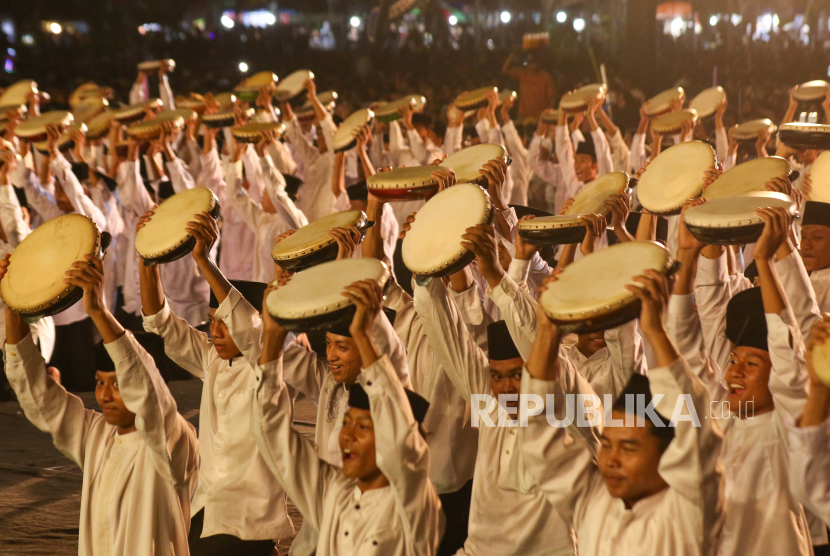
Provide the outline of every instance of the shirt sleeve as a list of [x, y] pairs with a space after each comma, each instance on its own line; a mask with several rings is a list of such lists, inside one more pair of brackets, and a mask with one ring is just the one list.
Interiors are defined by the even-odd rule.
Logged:
[[174, 160], [166, 163], [174, 191], [177, 193], [186, 190], [195, 188], [195, 181], [181, 159], [175, 158]]
[[795, 420], [802, 414], [808, 395], [809, 376], [807, 372], [804, 356], [805, 349], [797, 326], [790, 310], [786, 308], [780, 315], [766, 313], [769, 353], [771, 364], [769, 388], [773, 398], [776, 412], [782, 412], [787, 418]]
[[490, 127], [489, 123], [487, 119], [482, 119], [477, 122], [475, 126], [476, 131], [481, 143], [489, 143], [489, 138], [488, 136]]
[[266, 190], [270, 198], [278, 213], [282, 218], [287, 228], [298, 229], [308, 224], [306, 217], [295, 205], [293, 201], [289, 198], [286, 192], [286, 182], [284, 176], [277, 169], [270, 155], [266, 153], [260, 160], [261, 168], [261, 174], [266, 186]]
[[148, 316], [143, 314], [143, 326], [146, 331], [161, 336], [164, 342], [166, 355], [178, 365], [198, 378], [204, 378], [205, 374], [204, 370], [207, 365], [210, 352], [210, 343], [206, 334], [198, 331], [172, 312], [166, 299], [164, 305], [158, 313]]
[[243, 357], [253, 366], [260, 355], [260, 339], [262, 327], [260, 312], [244, 298], [234, 286], [230, 291], [215, 312], [214, 318], [218, 321], [225, 323], [233, 340]]
[[645, 134], [636, 133], [632, 138], [632, 142], [630, 156], [631, 170], [636, 173], [638, 171], [645, 165], [646, 160], [645, 141], [646, 139]]
[[47, 221], [56, 218], [65, 214], [58, 206], [53, 195], [46, 190], [37, 182], [27, 179], [24, 183], [24, 190], [27, 202], [30, 206], [34, 208], [44, 221]]
[[808, 338], [812, 327], [821, 317], [814, 289], [802, 259], [797, 250], [793, 250], [787, 257], [774, 263], [776, 271], [781, 281], [786, 296], [797, 322], [803, 338]]
[[93, 220], [100, 230], [107, 231], [108, 225], [105, 215], [103, 213], [84, 192], [83, 188], [71, 168], [71, 164], [60, 154], [51, 162], [53, 173], [60, 183], [68, 199], [77, 213], [83, 215], [87, 216]]
[[266, 463], [306, 521], [319, 532], [323, 523], [324, 505], [327, 499], [326, 494], [328, 488], [344, 480], [342, 473], [338, 468], [319, 459], [314, 443], [292, 428], [293, 410], [290, 396], [282, 375], [282, 358], [263, 366], [255, 365], [257, 385], [253, 392], [252, 406], [253, 416], [251, 428], [258, 448]]
[[517, 283], [506, 273], [499, 284], [488, 292], [489, 296], [499, 309], [514, 342], [521, 356], [525, 361], [529, 358], [536, 335], [537, 320], [536, 315], [537, 305], [530, 295], [518, 287]]
[[164, 110], [176, 110], [175, 99], [171, 87], [170, 87], [168, 75], [164, 74], [159, 80], [160, 96]]
[[288, 137], [294, 150], [295, 156], [300, 159], [300, 162], [306, 167], [318, 156], [319, 152], [315, 146], [310, 143], [303, 133], [295, 118], [289, 122], [286, 131]]
[[28, 224], [23, 219], [22, 210], [12, 185], [0, 185], [0, 223], [9, 243], [14, 249], [31, 231]]
[[698, 259], [698, 266], [694, 289], [694, 296], [697, 306], [703, 338], [705, 351], [713, 358], [719, 371], [724, 372], [728, 366], [731, 352], [731, 345], [725, 333], [726, 325], [726, 310], [728, 302], [735, 292], [730, 291], [725, 252], [719, 259], [709, 259], [701, 255]]
[[129, 101], [131, 105], [137, 104], [146, 101], [146, 95], [147, 79], [146, 77], [140, 82], [135, 82], [132, 86], [129, 93]]
[[214, 149], [209, 152], [200, 156], [203, 180], [204, 186], [212, 191], [216, 196], [221, 207], [225, 204], [227, 192], [227, 186], [226, 184], [217, 150]]
[[541, 146], [543, 137], [535, 133], [528, 148], [527, 160], [530, 169], [549, 184], [556, 184], [558, 175], [555, 164], [549, 160], [541, 160]]
[[591, 132], [598, 162], [598, 177], [613, 171], [614, 167], [609, 144], [604, 132], [599, 128]]
[[85, 408], [82, 400], [76, 396], [67, 392], [61, 385], [53, 381], [46, 373], [46, 365], [30, 333], [17, 344], [4, 344], [5, 370], [10, 383], [17, 394], [20, 405], [28, 419], [41, 430], [51, 434], [55, 447], [62, 453], [80, 467], [84, 469], [87, 443], [91, 429], [104, 419], [101, 414]]
[[390, 361], [385, 355], [361, 372], [357, 380], [367, 393], [371, 410], [372, 419], [375, 424], [375, 443], [378, 466], [388, 480], [401, 513], [407, 537], [424, 548], [437, 546], [443, 531], [443, 522], [436, 490], [429, 478], [429, 452], [426, 440], [422, 437], [405, 392], [397, 377]]
[[[611, 393], [616, 401], [634, 373], [647, 375], [647, 366], [645, 358], [645, 348], [639, 332], [639, 321], [635, 319], [623, 325], [606, 330], [604, 334], [607, 348], [611, 356], [610, 360], [611, 364], [606, 376], [611, 381], [611, 386], [607, 393]], [[591, 383], [595, 390], [599, 391], [596, 385]]]
[[792, 493], [808, 510], [823, 521], [825, 525], [830, 524], [830, 434], [827, 421], [816, 426], [799, 428], [794, 421], [785, 420], [789, 453], [789, 485]]
[[427, 165], [432, 161], [428, 160], [428, 152], [425, 143], [418, 133], [414, 130], [407, 130], [407, 136], [412, 156], [423, 165]]
[[556, 130], [555, 147], [556, 153], [562, 173], [562, 181], [566, 191], [565, 199], [572, 197], [577, 191], [579, 186], [579, 182], [576, 176], [574, 166], [574, 154], [573, 145], [568, 137], [567, 126], [557, 126]]
[[178, 413], [175, 400], [161, 376], [151, 355], [137, 342], [128, 330], [121, 338], [104, 346], [114, 363], [120, 392], [126, 408], [136, 415], [135, 424], [137, 431], [149, 449], [154, 467], [161, 476], [176, 485], [187, 484], [194, 469], [189, 469], [185, 462], [194, 461], [193, 457], [174, 457], [173, 451], [183, 444], [179, 441], [184, 437], [191, 436], [191, 442], [185, 444], [190, 450], [197, 451], [195, 432], [190, 424]]
[[263, 209], [253, 201], [245, 190], [240, 185], [242, 174], [242, 163], [239, 161], [235, 162], [229, 162], [226, 166], [226, 179], [228, 199], [232, 206], [235, 208], [242, 219], [251, 230], [256, 233], [260, 225], [263, 213]]
[[447, 290], [441, 280], [432, 279], [424, 286], [416, 284], [414, 288], [414, 306], [420, 317], [426, 332], [429, 342], [456, 389], [465, 400], [470, 401], [473, 394], [487, 394], [491, 393], [490, 384], [489, 367], [486, 354], [479, 348], [469, 334], [456, 306], [448, 295]]
[[723, 165], [728, 155], [728, 135], [725, 127], [717, 128], [716, 126], [715, 133], [716, 150], [718, 159]]
[[463, 126], [452, 127], [448, 126], [445, 135], [444, 143], [443, 147], [445, 152], [448, 156], [462, 149], [463, 130]]
[[627, 173], [631, 173], [630, 150], [623, 139], [622, 134], [619, 128], [617, 128], [616, 133], [610, 137], [609, 141], [611, 149], [614, 170], [623, 171]]

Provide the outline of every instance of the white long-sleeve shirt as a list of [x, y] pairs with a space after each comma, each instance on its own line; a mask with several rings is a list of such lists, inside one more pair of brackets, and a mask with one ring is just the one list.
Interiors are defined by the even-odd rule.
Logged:
[[830, 524], [830, 428], [830, 420], [810, 427], [799, 428], [793, 421], [785, 421], [790, 458], [789, 463], [789, 474], [790, 488], [795, 498], [826, 525]]
[[128, 410], [136, 414], [136, 432], [118, 436], [116, 427], [108, 424], [101, 413], [85, 408], [81, 399], [71, 394], [47, 376], [44, 362], [29, 334], [17, 345], [5, 344], [6, 372], [28, 419], [41, 430], [51, 434], [56, 447], [83, 471], [78, 552], [79, 556], [93, 556], [127, 554], [138, 556], [185, 556], [189, 554], [187, 539], [189, 524], [190, 499], [197, 481], [199, 449], [194, 428], [177, 412], [176, 403], [160, 375], [151, 356], [139, 345], [129, 331], [121, 338], [104, 346], [115, 364], [120, 394]]
[[[157, 314], [143, 317], [145, 330], [160, 335], [164, 341], [166, 354], [177, 364], [204, 382], [200, 406], [200, 422], [199, 439], [201, 459], [199, 484], [193, 499], [191, 516], [204, 509], [203, 537], [226, 533], [245, 540], [281, 539], [293, 534], [294, 528], [287, 514], [285, 494], [267, 467], [252, 437], [252, 415], [248, 405], [256, 385], [256, 376], [246, 358], [241, 356], [229, 361], [221, 359], [205, 333], [196, 330], [174, 314], [166, 303]], [[240, 303], [241, 297], [237, 290], [233, 289], [214, 314], [216, 319], [225, 322], [233, 321], [236, 328], [251, 327], [259, 321], [258, 313], [246, 303]]]
[[548, 211], [558, 215], [562, 205], [576, 193], [569, 191], [564, 179], [561, 165], [553, 162], [549, 159], [542, 159], [541, 150], [544, 137], [535, 133], [528, 148], [527, 162], [530, 168], [537, 176], [546, 182], [545, 198], [548, 204]]
[[319, 459], [317, 447], [291, 427], [293, 419], [288, 388], [283, 380], [280, 359], [262, 367], [256, 366], [258, 385], [251, 402], [256, 424], [254, 433], [258, 446], [271, 470], [284, 487], [286, 492], [310, 526], [320, 532], [317, 556], [430, 556], [435, 554], [444, 526], [444, 519], [439, 498], [429, 478], [429, 455], [426, 441], [421, 437], [402, 386], [388, 357], [382, 356], [378, 361], [361, 371], [358, 381], [368, 394], [374, 428], [377, 466], [391, 484], [383, 488], [361, 491], [356, 480], [345, 477], [339, 468]]
[[[164, 110], [173, 110], [176, 108], [173, 94], [169, 82], [168, 76], [165, 74], [159, 78], [160, 98], [162, 102], [162, 106]], [[148, 100], [149, 89], [148, 84], [148, 80], [146, 77], [140, 82], [135, 82], [131, 88], [129, 95], [130, 104], [137, 104]]]
[[[626, 509], [623, 500], [610, 496], [596, 462], [595, 445], [584, 441], [589, 435], [550, 425], [544, 413], [529, 418], [522, 450], [526, 464], [550, 502], [564, 519], [575, 528], [580, 556], [605, 556], [611, 554], [654, 554], [680, 556], [702, 556], [711, 554], [715, 546], [720, 510], [718, 499], [720, 476], [718, 466], [721, 438], [719, 427], [703, 417], [708, 410], [709, 400], [705, 388], [691, 373], [680, 357], [669, 366], [649, 370], [650, 389], [654, 395], [665, 394], [654, 407], [662, 416], [671, 417], [681, 395], [689, 395], [700, 420], [700, 426], [683, 420], [675, 425], [675, 437], [660, 458], [659, 473], [669, 487], [638, 502], [630, 509]], [[537, 380], [527, 376], [522, 381], [522, 393], [538, 395], [545, 399], [551, 394], [558, 418], [563, 419], [567, 393], [573, 390], [580, 376], [562, 365], [560, 380], [554, 381]], [[761, 553], [747, 551], [742, 554]]]
[[814, 290], [817, 300], [819, 310], [822, 314], [830, 312], [830, 268], [823, 269], [814, 271], [809, 274], [809, 278]]
[[303, 133], [295, 118], [287, 124], [286, 135], [290, 140], [295, 160], [303, 169], [303, 183], [297, 194], [297, 206], [310, 222], [333, 213], [336, 200], [332, 190], [332, 185], [334, 162], [334, 155], [331, 141], [336, 127], [328, 114], [320, 124], [320, 131], [326, 139], [327, 150], [324, 154], [319, 152], [318, 148], [310, 143]]
[[[458, 555], [477, 556], [534, 555], [573, 555], [575, 551], [570, 529], [545, 498], [538, 485], [528, 473], [521, 453], [523, 429], [500, 426], [490, 427], [482, 424], [479, 428], [479, 446], [475, 470], [467, 541]], [[472, 395], [492, 395], [489, 363], [485, 354], [473, 341], [459, 315], [458, 310], [441, 281], [433, 278], [426, 286], [416, 285], [414, 303], [433, 349], [450, 379], [463, 397], [472, 403]], [[489, 415], [494, 423], [498, 423], [498, 403]]]

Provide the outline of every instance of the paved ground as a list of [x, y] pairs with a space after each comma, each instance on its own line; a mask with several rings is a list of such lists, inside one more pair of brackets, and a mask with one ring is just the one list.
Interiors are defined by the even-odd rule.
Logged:
[[[2, 402], [0, 406], [0, 556], [66, 556], [77, 555], [77, 544], [82, 478], [80, 470], [54, 448], [48, 435], [41, 432], [28, 422], [16, 402]], [[170, 383], [170, 388], [177, 401], [180, 412], [198, 428], [201, 381], [190, 380]], [[306, 399], [295, 403], [295, 426], [303, 433], [312, 435], [317, 410]], [[98, 409], [93, 393], [81, 395], [87, 407]], [[289, 510], [297, 528], [302, 519], [290, 503]], [[291, 540], [279, 545], [284, 553]]]

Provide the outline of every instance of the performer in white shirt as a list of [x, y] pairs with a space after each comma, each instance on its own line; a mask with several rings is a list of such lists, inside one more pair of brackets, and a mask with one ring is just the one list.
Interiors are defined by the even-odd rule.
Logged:
[[[187, 556], [190, 502], [198, 477], [199, 449], [194, 428], [177, 411], [175, 401], [158, 371], [152, 358], [131, 333], [125, 331], [108, 310], [104, 301], [104, 269], [101, 259], [88, 255], [85, 261], [75, 262], [63, 281], [83, 289], [83, 308], [90, 316], [103, 339], [96, 352], [95, 394], [102, 413], [85, 408], [82, 400], [71, 394], [47, 375], [45, 363], [34, 344], [29, 328], [16, 313], [6, 307], [6, 331], [5, 358], [6, 370], [27, 418], [42, 431], [51, 433], [55, 447], [81, 468], [84, 477], [81, 504], [78, 554], [82, 556]], [[0, 266], [2, 278], [8, 265], [7, 256]]]
[[[204, 381], [200, 411], [201, 479], [194, 497], [192, 510], [193, 526], [189, 540], [191, 553], [197, 555], [249, 554], [267, 556], [274, 549], [274, 540], [289, 537], [295, 532], [286, 511], [285, 495], [268, 470], [254, 443], [249, 402], [257, 380], [244, 355], [253, 355], [251, 346], [238, 346], [228, 331], [231, 321], [241, 328], [260, 328], [256, 309], [241, 299], [240, 290], [254, 303], [259, 304], [265, 286], [249, 282], [237, 282], [239, 289], [233, 289], [209, 257], [210, 250], [218, 237], [218, 223], [206, 213], [201, 213], [188, 226], [188, 230], [197, 240], [191, 256], [212, 287], [210, 318], [211, 338], [196, 330], [170, 310], [164, 295], [157, 265], [141, 267], [142, 310], [145, 329], [162, 337], [167, 355], [181, 367]], [[139, 220], [139, 228], [149, 219], [149, 213]]]
[[[704, 385], [694, 376], [669, 339], [663, 325], [663, 315], [669, 295], [668, 279], [651, 270], [646, 275], [632, 278], [637, 285], [628, 287], [642, 302], [640, 321], [646, 338], [655, 351], [658, 367], [650, 370], [648, 378], [635, 374], [622, 394], [635, 397], [626, 402], [622, 396], [609, 412], [615, 426], [579, 427], [577, 414], [569, 427], [552, 426], [545, 412], [529, 417], [522, 452], [528, 468], [547, 497], [565, 521], [574, 527], [580, 555], [636, 554], [711, 555], [716, 545], [720, 514], [718, 457], [721, 443], [720, 428], [705, 416], [710, 402]], [[561, 333], [542, 310], [538, 310], [538, 333], [525, 369], [528, 375], [522, 382], [522, 393], [539, 396], [555, 407], [545, 409], [557, 419], [565, 418], [566, 395], [585, 389], [584, 379], [558, 356]], [[677, 403], [700, 417], [675, 420]], [[592, 417], [578, 403], [575, 411], [584, 411], [588, 421]], [[652, 403], [655, 411], [647, 413], [646, 404]], [[628, 413], [645, 421], [639, 425]], [[639, 395], [646, 403], [633, 403]]]
[[319, 531], [318, 556], [433, 556], [443, 532], [444, 518], [435, 488], [429, 480], [429, 453], [419, 425], [428, 407], [426, 400], [402, 386], [390, 360], [374, 342], [374, 320], [382, 318], [380, 285], [371, 281], [362, 281], [347, 287], [343, 293], [358, 307], [348, 329], [359, 353], [360, 374], [348, 392], [348, 408], [344, 413], [337, 443], [343, 463], [342, 469], [318, 458], [318, 447], [292, 428], [292, 415], [289, 391], [282, 377], [281, 354], [287, 335], [263, 309], [262, 352], [256, 367], [258, 386], [252, 398], [255, 420], [254, 435], [268, 465], [310, 526]]
[[[169, 65], [166, 61], [162, 61], [158, 69], [159, 91], [163, 109], [168, 110], [172, 110], [176, 108], [173, 94], [169, 82], [168, 74], [171, 69]], [[137, 104], [145, 101], [151, 98], [149, 92], [149, 73], [145, 71], [139, 70], [137, 78], [132, 87], [129, 94], [129, 100], [130, 104]]]
[[804, 207], [801, 225], [801, 233], [800, 254], [810, 278], [821, 313], [830, 312], [830, 204], [814, 201], [807, 201]]

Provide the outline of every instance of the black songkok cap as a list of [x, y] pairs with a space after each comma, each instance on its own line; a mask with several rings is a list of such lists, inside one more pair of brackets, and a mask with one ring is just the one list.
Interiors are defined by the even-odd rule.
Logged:
[[489, 359], [499, 361], [522, 358], [509, 332], [506, 322], [502, 320], [490, 324], [487, 329], [488, 343], [488, 355]]
[[368, 201], [368, 188], [366, 180], [363, 180], [345, 188], [349, 200], [354, 201]]
[[727, 306], [726, 321], [726, 337], [737, 347], [752, 347], [765, 351], [769, 351], [767, 341], [768, 341], [766, 320], [761, 292], [759, 286], [742, 291], [731, 298]]
[[[328, 332], [334, 335], [348, 337], [352, 337], [349, 327], [351, 323], [351, 318], [343, 322], [335, 325], [327, 329]], [[396, 311], [387, 307], [383, 307], [383, 311], [390, 323], [394, 324], [396, 316]]]
[[[427, 400], [418, 394], [408, 389], [404, 389], [406, 394], [415, 419], [417, 422], [422, 424], [430, 404]], [[357, 383], [349, 387], [349, 393], [348, 406], [364, 410], [371, 410], [368, 396], [361, 384]]]
[[423, 113], [413, 113], [412, 118], [412, 125], [421, 125], [429, 129], [432, 129], [434, 125], [434, 119], [431, 114]]
[[597, 158], [596, 150], [594, 144], [592, 140], [587, 140], [579, 143], [575, 155], [589, 155], [596, 164]]
[[[237, 280], [230, 280], [231, 285], [256, 309], [260, 309], [262, 305], [264, 293], [267, 287], [267, 283]], [[209, 308], [214, 309], [218, 309], [220, 304], [212, 291], [210, 292]]]
[[818, 225], [830, 227], [830, 204], [816, 201], [806, 201], [804, 209], [804, 213], [802, 219], [802, 226], [811, 225]]
[[521, 219], [523, 217], [527, 215], [532, 215], [536, 217], [542, 217], [551, 216], [552, 214], [542, 210], [536, 208], [520, 205], [512, 205], [512, 204], [508, 206], [514, 209], [516, 214], [517, 219]]

